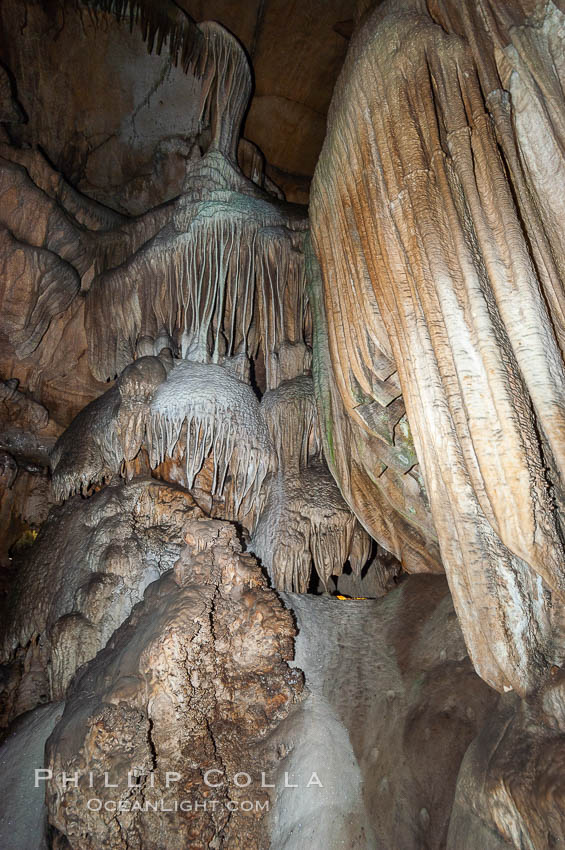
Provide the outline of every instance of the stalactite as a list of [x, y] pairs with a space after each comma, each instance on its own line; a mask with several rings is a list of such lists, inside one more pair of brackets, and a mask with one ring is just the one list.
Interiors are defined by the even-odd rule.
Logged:
[[290, 220], [284, 211], [270, 202], [241, 193], [215, 189], [207, 200], [195, 201], [188, 196], [177, 207], [173, 226], [167, 227], [135, 254], [129, 262], [95, 280], [87, 296], [86, 323], [92, 369], [99, 379], [114, 377], [133, 359], [138, 339], [143, 336], [154, 337], [164, 329], [175, 340], [183, 358], [204, 362], [220, 362], [222, 357], [257, 350], [257, 341], [250, 342], [251, 322], [257, 317], [258, 325], [253, 328], [254, 338], [261, 338], [265, 349], [269, 385], [274, 387], [280, 378], [276, 362], [276, 350], [283, 342], [302, 342], [305, 315], [303, 255], [296, 249], [300, 236], [282, 224], [303, 227], [303, 221]]
[[[315, 465], [295, 474], [279, 474], [269, 482], [268, 495], [264, 509], [260, 515], [251, 539], [250, 549], [259, 557], [269, 573], [274, 586], [281, 590], [303, 593], [308, 591], [313, 566], [326, 589], [330, 575], [339, 575], [349, 557], [358, 523], [343, 500], [335, 483], [323, 466]], [[357, 534], [367, 536], [360, 529]]]
[[117, 386], [113, 388], [88, 405], [80, 412], [57, 442], [51, 454], [52, 485], [55, 498], [60, 501], [66, 500], [76, 493], [86, 495], [93, 486], [110, 480], [118, 473], [123, 454], [116, 430], [116, 425], [120, 402], [120, 395]]
[[[105, 11], [115, 15], [118, 21], [127, 20], [132, 31], [135, 25], [140, 27], [143, 39], [147, 42], [147, 51], [160, 53], [164, 42], [168, 41], [168, 49], [176, 64], [179, 59], [185, 72], [195, 62], [198, 55], [198, 49], [202, 47], [202, 39], [196, 26], [186, 13], [173, 2], [166, 0], [158, 4], [145, 0], [88, 0], [88, 5], [96, 16], [97, 11]], [[77, 0], [78, 5], [82, 0]]]
[[287, 228], [264, 228], [259, 234], [257, 255], [259, 280], [261, 284], [258, 290], [258, 307], [266, 369], [267, 389], [274, 389], [281, 381], [280, 365], [277, 356], [280, 346], [284, 344], [292, 344], [308, 341], [306, 332], [308, 307], [305, 282], [304, 256], [302, 249], [302, 238], [298, 235], [293, 235]]
[[247, 108], [252, 89], [251, 71], [243, 49], [237, 40], [221, 26], [214, 22], [205, 22], [198, 26], [204, 37], [204, 47], [196, 67], [196, 73], [203, 78], [203, 90], [201, 98], [201, 123], [211, 128], [211, 150], [218, 150], [225, 154], [233, 163], [237, 163], [237, 146], [243, 117]]
[[303, 593], [308, 591], [313, 566], [325, 589], [332, 575], [340, 575], [346, 562], [351, 559], [352, 568], [359, 571], [368, 559], [370, 549], [369, 538], [345, 503], [335, 483], [321, 459], [321, 443], [311, 375], [299, 375], [280, 384], [277, 389], [266, 392], [261, 401], [261, 412], [267, 424], [278, 459], [278, 472], [265, 481], [265, 506], [254, 515], [251, 550], [260, 557], [277, 589]]
[[265, 478], [277, 465], [276, 455], [256, 397], [251, 388], [221, 366], [178, 360], [168, 373], [159, 357], [142, 357], [125, 369], [114, 387], [84, 409], [57, 442], [51, 456], [54, 492], [57, 499], [63, 500], [78, 492], [86, 495], [89, 489], [127, 471], [122, 464], [135, 460], [143, 446], [147, 451], [151, 467], [156, 468], [167, 459], [175, 458], [182, 461], [185, 473], [184, 485], [190, 490], [206, 460], [212, 457], [213, 465], [212, 496], [226, 496], [230, 502], [229, 515], [234, 518], [260, 509], [262, 502], [261, 489]]
[[192, 488], [196, 476], [209, 456], [213, 458], [214, 469], [212, 495], [221, 495], [224, 491], [229, 471], [236, 515], [258, 501], [261, 487], [266, 476], [277, 464], [268, 431], [260, 412], [259, 404], [251, 388], [231, 375], [219, 365], [180, 361], [156, 392], [151, 403], [147, 425], [147, 441], [150, 453], [151, 466], [155, 467], [173, 455], [180, 439], [185, 464], [187, 488]]
[[277, 389], [268, 391], [261, 400], [261, 409], [266, 422], [282, 468], [291, 472], [307, 467], [309, 460], [321, 453], [321, 441], [319, 433], [316, 407], [311, 376], [301, 375], [292, 380], [281, 383]]
[[[517, 13], [518, 27], [502, 3], [490, 0], [478, 4], [429, 3], [443, 25], [436, 24], [423, 3], [408, 1], [398, 6], [386, 2], [373, 11], [354, 40], [335, 92], [325, 144], [316, 170], [311, 201], [314, 243], [322, 266], [331, 368], [342, 406], [357, 429], [366, 429], [358, 410], [357, 383], [369, 397], [377, 398], [371, 376], [381, 380], [379, 350], [396, 364], [410, 427], [455, 605], [476, 669], [494, 688], [527, 692], [538, 686], [551, 663], [562, 663], [562, 649], [556, 645], [564, 588], [564, 547], [555, 500], [561, 498], [565, 417], [565, 368], [560, 350], [562, 281], [542, 258], [562, 254], [552, 232], [548, 205], [527, 211], [533, 192], [543, 192], [541, 172], [528, 178], [517, 156], [516, 136], [525, 162], [535, 131], [520, 108], [516, 113], [517, 131], [511, 125], [509, 103], [497, 75], [497, 61], [508, 79], [508, 61], [513, 69], [509, 85], [515, 96], [536, 90], [524, 69], [533, 50], [541, 57], [548, 31]], [[549, 92], [554, 81], [553, 61], [565, 68], [557, 54], [551, 62], [535, 62], [538, 87]], [[367, 454], [361, 464], [367, 471], [373, 459]], [[499, 33], [514, 43], [507, 50]]]

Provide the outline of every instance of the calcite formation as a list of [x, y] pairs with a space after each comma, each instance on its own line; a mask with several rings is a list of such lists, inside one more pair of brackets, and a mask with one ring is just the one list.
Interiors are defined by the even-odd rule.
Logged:
[[[525, 693], [541, 684], [551, 663], [561, 664], [564, 648], [556, 638], [561, 629], [565, 551], [561, 526], [565, 373], [563, 361], [561, 251], [549, 211], [558, 192], [543, 177], [543, 167], [532, 168], [532, 147], [539, 151], [539, 125], [531, 118], [550, 90], [548, 119], [556, 111], [555, 86], [564, 66], [556, 41], [562, 15], [553, 4], [541, 5], [532, 17], [494, 1], [474, 4], [386, 2], [373, 11], [356, 35], [334, 94], [328, 133], [316, 171], [311, 208], [314, 244], [322, 267], [323, 299], [316, 314], [328, 341], [321, 381], [344, 428], [363, 433], [349, 453], [359, 470], [360, 486], [349, 486], [350, 504], [371, 523], [371, 507], [363, 504], [367, 488], [381, 489], [375, 480], [373, 454], [359, 452], [379, 429], [364, 415], [364, 408], [390, 408], [396, 402], [381, 395], [381, 385], [393, 382], [404, 401], [441, 554], [476, 670], [494, 687]], [[559, 123], [547, 135], [550, 147], [559, 139]], [[346, 477], [336, 462], [339, 481]]]
[[[62, 500], [76, 493], [89, 494], [98, 486], [133, 474], [131, 463], [143, 456], [148, 467], [172, 483], [180, 483], [191, 491], [205, 464], [209, 461], [211, 478], [203, 484], [211, 498], [222, 501], [216, 512], [241, 521], [252, 535], [251, 548], [261, 559], [278, 589], [307, 591], [313, 565], [325, 587], [332, 574], [338, 577], [347, 561], [358, 575], [370, 555], [370, 540], [346, 505], [320, 457], [320, 441], [312, 379], [304, 374], [281, 383], [277, 389], [266, 392], [260, 404], [250, 385], [233, 374], [234, 364], [226, 360], [225, 365], [143, 356], [127, 367], [113, 387], [83, 410], [58, 440], [51, 454], [54, 494]], [[281, 351], [283, 375], [297, 360]]]
[[[22, 690], [33, 691], [24, 680], [39, 676], [39, 691], [52, 699], [62, 699], [71, 678], [80, 665], [94, 657], [141, 598], [147, 585], [172, 568], [183, 542], [182, 531], [188, 519], [202, 514], [187, 492], [150, 479], [138, 479], [128, 484], [118, 483], [95, 494], [86, 503], [79, 495], [52, 510], [26, 560], [18, 569], [18, 579], [6, 603], [13, 616], [4, 619], [2, 626], [2, 660], [10, 665], [10, 684], [5, 694], [4, 719], [35, 706], [37, 693], [23, 704]], [[27, 663], [34, 654], [41, 653], [44, 663], [42, 668]]]
[[[307, 11], [268, 0], [256, 7], [196, 0], [56, 0], [50, 5], [6, 0], [0, 17], [0, 288], [0, 707], [2, 792], [15, 814], [0, 815], [0, 845], [57, 850], [198, 848], [456, 850], [549, 850], [563, 841], [565, 600], [565, 361], [563, 195], [565, 11], [550, 0], [392, 0], [307, 4]], [[193, 22], [187, 10], [233, 20], [236, 5], [249, 50], [265, 74], [264, 39], [271, 39], [274, 68], [300, 17], [312, 32], [329, 25], [323, 56], [335, 56], [335, 38], [352, 39], [332, 103], [308, 209], [286, 201], [266, 156], [302, 133], [289, 125], [261, 151], [241, 131], [255, 125], [265, 99], [242, 43], [219, 22]], [[294, 114], [304, 67], [289, 60], [278, 90], [281, 116]], [[22, 777], [37, 769], [47, 795], [22, 808]], [[322, 125], [330, 90], [316, 95]]]
[[186, 467], [186, 484], [190, 489], [206, 457], [212, 454], [214, 470], [211, 493], [215, 495], [223, 491], [229, 469], [234, 493], [234, 512], [238, 514], [245, 499], [256, 500], [266, 475], [276, 461], [265, 423], [260, 414], [259, 404], [250, 386], [240, 381], [220, 366], [181, 361], [158, 389], [151, 401], [148, 438], [152, 465], [156, 466], [168, 456], [172, 456], [184, 428], [185, 436], [183, 451]]
[[313, 564], [324, 589], [332, 575], [339, 576], [347, 561], [357, 574], [368, 560], [370, 552], [369, 538], [348, 509], [334, 481], [320, 460], [321, 443], [311, 376], [301, 375], [283, 382], [276, 389], [265, 392], [260, 405], [279, 459], [278, 470], [271, 475], [266, 487], [266, 503], [256, 520], [251, 539], [251, 549], [260, 557], [276, 587], [285, 590], [305, 592], [309, 589]]
[[[293, 625], [291, 615], [267, 586], [254, 559], [241, 553], [233, 527], [220, 521], [190, 521], [185, 532], [187, 543], [174, 569], [148, 587], [144, 597], [106, 647], [81, 673], [68, 694], [66, 712], [47, 743], [47, 765], [52, 774], [47, 791], [52, 826], [73, 845], [83, 848], [130, 848], [132, 843], [156, 850], [168, 846], [263, 848], [268, 842], [265, 819], [254, 805], [250, 811], [245, 804], [251, 797], [246, 776], [258, 786], [252, 795], [268, 809], [270, 791], [261, 787], [261, 772], [272, 774], [280, 758], [267, 736], [289, 712], [302, 689], [301, 674], [287, 666], [293, 652]], [[120, 805], [115, 814], [106, 817], [86, 802], [94, 796], [103, 812], [107, 802]], [[78, 783], [72, 787], [64, 783], [64, 775], [78, 772]], [[104, 774], [110, 775], [112, 787], [105, 787]], [[128, 770], [133, 769], [134, 779], [128, 783]], [[89, 787], [90, 772], [95, 776], [93, 788]], [[216, 805], [205, 805], [212, 794]], [[179, 807], [188, 800], [191, 809]]]
[[296, 742], [279, 768], [281, 774], [309, 775], [310, 765], [316, 765], [325, 790], [315, 800], [301, 788], [286, 792], [279, 787], [272, 847], [282, 850], [289, 836], [298, 833], [302, 841], [289, 846], [372, 848], [386, 847], [404, 850], [482, 848], [496, 847], [490, 840], [474, 843], [462, 832], [458, 843], [446, 844], [461, 759], [473, 748], [493, 712], [497, 711], [498, 695], [478, 678], [469, 659], [444, 576], [414, 575], [381, 599], [349, 600], [284, 593], [282, 598], [295, 615], [298, 628], [295, 663], [303, 670], [311, 694], [281, 726], [281, 735], [289, 734]]

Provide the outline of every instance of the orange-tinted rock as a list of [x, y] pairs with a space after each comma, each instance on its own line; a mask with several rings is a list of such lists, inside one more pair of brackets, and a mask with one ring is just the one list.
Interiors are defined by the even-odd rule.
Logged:
[[[551, 663], [561, 664], [565, 550], [557, 505], [563, 503], [565, 413], [564, 312], [561, 237], [553, 223], [561, 217], [562, 127], [563, 93], [556, 83], [556, 67], [565, 73], [563, 54], [553, 48], [564, 15], [554, 7], [540, 7], [539, 18], [509, 17], [504, 3], [491, 0], [487, 19], [471, 4], [407, 2], [379, 4], [354, 37], [335, 92], [323, 151], [317, 166], [310, 207], [314, 243], [322, 267], [323, 295], [315, 317], [328, 340], [321, 362], [322, 391], [339, 429], [354, 435], [351, 448], [340, 438], [340, 455], [332, 467], [363, 522], [373, 522], [372, 505], [365, 495], [376, 489], [386, 498], [386, 489], [380, 485], [378, 429], [366, 408], [391, 410], [395, 402], [386, 392], [392, 382], [402, 396], [441, 554], [471, 656], [480, 674], [499, 691], [513, 687], [524, 695], [543, 680]], [[539, 131], [543, 96], [532, 92], [550, 92], [543, 140]], [[498, 32], [506, 32], [511, 44], [501, 52]], [[547, 164], [559, 162], [558, 178], [551, 180]], [[386, 527], [374, 536], [390, 549]], [[403, 516], [419, 534], [422, 524]]]

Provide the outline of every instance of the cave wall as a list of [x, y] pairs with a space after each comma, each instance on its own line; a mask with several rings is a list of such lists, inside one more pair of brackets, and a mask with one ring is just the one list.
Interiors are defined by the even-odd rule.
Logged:
[[[126, 13], [118, 27], [113, 14], [73, 3], [28, 3], [3, 5], [0, 27], [3, 61], [21, 95], [18, 102], [28, 120], [26, 124], [9, 128], [17, 143], [40, 144], [58, 171], [83, 192], [120, 211], [136, 214], [177, 195], [183, 178], [183, 162], [200, 137], [198, 99], [199, 81], [174, 63], [167, 48], [147, 54]], [[269, 2], [232, 3], [188, 1], [177, 4], [178, 15], [189, 29], [192, 21], [216, 20], [234, 34], [243, 45], [254, 67], [254, 89], [242, 135], [261, 150], [268, 177], [294, 202], [307, 203], [310, 182], [325, 133], [325, 119], [335, 81], [345, 55], [353, 23], [350, 5], [342, 0], [288, 4]], [[91, 55], [97, 56], [95, 74]]]

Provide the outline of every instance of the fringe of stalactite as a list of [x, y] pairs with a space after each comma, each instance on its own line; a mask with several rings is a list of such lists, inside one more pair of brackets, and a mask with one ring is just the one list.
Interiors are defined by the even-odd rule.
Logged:
[[104, 428], [91, 445], [91, 452], [95, 452], [95, 458], [98, 462], [91, 465], [87, 463], [80, 469], [80, 457], [75, 467], [72, 463], [71, 444], [81, 437], [76, 430], [70, 435], [65, 448], [60, 447], [55, 458], [54, 469], [52, 477], [52, 491], [57, 502], [65, 501], [75, 495], [87, 496], [94, 487], [106, 484], [119, 472], [123, 456], [123, 451], [115, 427]]
[[286, 381], [276, 389], [266, 392], [261, 401], [261, 407], [282, 469], [297, 471], [301, 468], [306, 468], [310, 459], [321, 453], [321, 436], [319, 428], [316, 404], [313, 391], [313, 384], [311, 376], [300, 376], [290, 381]]
[[343, 514], [340, 523], [334, 517], [330, 526], [325, 522], [325, 518], [321, 516], [313, 516], [310, 520], [310, 538], [309, 545], [316, 570], [325, 589], [329, 580], [332, 575], [341, 575], [345, 564], [348, 558], [351, 547], [356, 524], [356, 517], [352, 514]]
[[217, 365], [192, 363], [183, 361], [173, 370], [171, 383], [164, 382], [156, 391], [151, 404], [119, 402], [118, 386], [114, 387], [82, 411], [59, 439], [52, 453], [53, 487], [56, 498], [63, 501], [76, 493], [86, 494], [93, 485], [103, 483], [124, 469], [124, 461], [133, 461], [143, 444], [147, 448], [151, 467], [155, 468], [176, 453], [184, 458], [187, 488], [192, 489], [196, 476], [210, 456], [213, 460], [212, 496], [223, 496], [226, 490], [233, 501], [235, 514], [248, 512], [262, 503], [261, 491], [265, 477], [277, 467], [276, 456], [256, 398], [251, 388]]
[[53, 476], [52, 485], [52, 489], [54, 497], [57, 502], [64, 502], [76, 495], [80, 495], [86, 497], [91, 494], [94, 487], [101, 486], [109, 482], [113, 476], [113, 472], [109, 470], [100, 474], [91, 474], [87, 472], [75, 474], [64, 474]]
[[294, 536], [290, 535], [285, 544], [278, 547], [273, 554], [272, 562], [268, 571], [274, 587], [283, 592], [307, 593], [309, 587], [312, 569], [312, 556], [307, 538], [295, 532]]
[[257, 253], [258, 276], [262, 284], [258, 291], [258, 305], [265, 359], [267, 389], [274, 389], [279, 384], [279, 372], [278, 363], [275, 355], [283, 342], [295, 343], [304, 341], [308, 309], [308, 299], [306, 291], [305, 263], [301, 245], [296, 242], [300, 237], [285, 228], [277, 227], [264, 228], [257, 236]]
[[[93, 12], [104, 11], [113, 14], [118, 21], [129, 20], [130, 31], [138, 25], [149, 53], [161, 54], [164, 43], [168, 43], [168, 50], [175, 65], [180, 64], [185, 73], [190, 72], [203, 82], [200, 109], [200, 122], [202, 127], [217, 123], [219, 127], [223, 123], [223, 132], [217, 132], [213, 142], [234, 160], [236, 142], [242, 120], [250, 98], [252, 87], [251, 71], [245, 52], [235, 37], [217, 23], [212, 21], [198, 25], [175, 3], [164, 0], [89, 0], [85, 3]], [[74, 0], [77, 6], [82, 5], [81, 0]]]
[[229, 488], [237, 514], [244, 504], [258, 500], [265, 476], [276, 468], [276, 458], [266, 425], [253, 390], [218, 365], [180, 361], [154, 395], [146, 424], [146, 441], [149, 451], [151, 467], [155, 467], [178, 451], [184, 456], [187, 488], [192, 489], [196, 477], [207, 458], [212, 457], [214, 471], [211, 491], [213, 496], [222, 496], [226, 488], [228, 473], [230, 477]]
[[363, 568], [370, 558], [372, 549], [372, 539], [359, 522], [356, 522], [352, 540], [350, 545], [348, 558], [352, 571], [355, 576], [360, 577]]
[[357, 524], [354, 515], [343, 513], [343, 522], [336, 522], [335, 516], [329, 525], [323, 516], [304, 516], [294, 511], [288, 517], [280, 518], [276, 528], [265, 528], [253, 537], [252, 550], [263, 562], [275, 587], [280, 591], [303, 593], [308, 591], [313, 567], [325, 588], [332, 575], [338, 576], [343, 572], [343, 568], [349, 557]]
[[268, 496], [265, 507], [258, 517], [251, 537], [250, 550], [260, 558], [277, 590], [302, 593], [307, 592], [313, 567], [326, 589], [330, 577], [340, 575], [347, 560], [358, 576], [369, 557], [371, 548], [370, 538], [359, 525], [354, 515], [349, 511], [328, 471], [323, 466], [315, 466], [285, 478], [285, 470], [280, 469], [278, 474], [267, 481]]
[[130, 31], [139, 26], [149, 53], [155, 51], [160, 55], [164, 43], [168, 42], [169, 51], [175, 64], [180, 63], [185, 72], [195, 65], [204, 41], [203, 37], [195, 23], [176, 4], [167, 0], [94, 0], [74, 0], [77, 7], [86, 6], [94, 12], [101, 11], [113, 14], [118, 21], [129, 20]]
[[212, 455], [214, 466], [214, 473], [211, 496], [222, 496], [225, 491], [228, 472], [231, 476], [235, 513], [239, 513], [243, 505], [258, 499], [263, 482], [271, 467], [271, 460], [264, 450], [245, 441], [248, 435], [239, 434], [232, 423], [223, 418], [224, 411], [218, 411], [215, 405], [211, 404], [208, 410], [190, 409], [178, 418], [164, 414], [154, 413], [147, 425], [147, 435], [150, 452], [150, 463], [153, 468], [172, 456], [183, 433], [186, 441], [181, 449], [184, 456], [188, 490], [193, 487], [196, 476], [203, 466], [206, 459]]
[[273, 386], [278, 370], [274, 355], [279, 344], [290, 336], [287, 327], [291, 316], [291, 334], [301, 340], [305, 309], [303, 255], [293, 248], [290, 231], [278, 228], [271, 238], [264, 238], [256, 221], [250, 224], [242, 215], [200, 215], [189, 224], [185, 233], [166, 238], [158, 237], [137, 253], [130, 262], [99, 278], [88, 299], [86, 320], [91, 368], [99, 379], [113, 378], [134, 359], [138, 340], [145, 336], [155, 338], [164, 331], [176, 341], [184, 358], [203, 362], [248, 351], [257, 345], [249, 341], [256, 300], [258, 304], [259, 327], [253, 330], [264, 346], [269, 383]]

